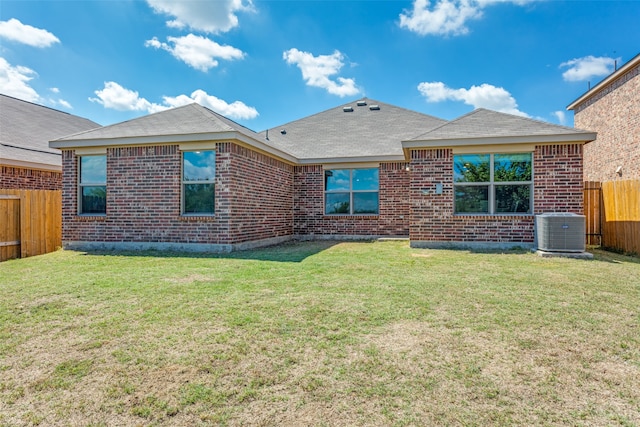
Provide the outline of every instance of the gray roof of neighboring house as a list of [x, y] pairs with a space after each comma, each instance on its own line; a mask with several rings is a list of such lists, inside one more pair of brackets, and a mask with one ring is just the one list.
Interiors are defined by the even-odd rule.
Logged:
[[438, 141], [445, 145], [449, 142], [454, 141], [484, 140], [512, 142], [536, 142], [584, 141], [592, 137], [595, 138], [595, 134], [585, 131], [523, 117], [480, 108], [429, 131], [405, 141], [404, 146], [415, 146], [420, 142]]
[[[261, 132], [263, 139], [268, 134], [268, 144], [292, 154], [303, 162], [308, 162], [321, 160], [342, 161], [371, 158], [403, 158], [401, 142], [448, 122], [435, 117], [365, 98], [352, 102]], [[350, 107], [353, 111], [344, 111]], [[379, 109], [371, 109], [375, 105]]]
[[49, 140], [73, 133], [99, 127], [100, 125], [90, 120], [12, 97], [0, 93], [0, 163], [24, 167], [35, 167], [45, 169], [60, 170], [61, 164], [60, 151], [49, 147]]

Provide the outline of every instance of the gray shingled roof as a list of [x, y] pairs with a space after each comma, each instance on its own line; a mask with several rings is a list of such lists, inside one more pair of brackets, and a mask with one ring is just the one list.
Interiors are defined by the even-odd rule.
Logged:
[[[365, 98], [365, 106], [357, 106], [357, 100], [268, 130], [268, 144], [293, 155], [301, 160], [327, 160], [374, 157], [403, 156], [401, 141], [425, 132], [447, 122], [435, 117]], [[353, 111], [345, 112], [344, 107], [352, 107]], [[371, 110], [371, 105], [378, 105], [378, 110]], [[265, 138], [267, 130], [260, 134]]]
[[55, 169], [59, 169], [61, 162], [60, 150], [49, 147], [49, 141], [65, 135], [99, 127], [100, 125], [90, 120], [12, 97], [0, 93], [0, 163], [11, 163], [15, 162], [36, 164], [44, 166], [51, 166]]
[[411, 138], [410, 141], [460, 140], [467, 139], [542, 136], [573, 136], [583, 134], [587, 131], [552, 124], [527, 118], [480, 108], [418, 136]]
[[187, 105], [159, 112], [119, 123], [61, 138], [55, 141], [78, 141], [107, 140], [127, 138], [141, 138], [167, 136], [206, 134], [230, 132], [237, 132], [254, 139], [263, 139], [257, 133], [211, 110], [196, 103]]

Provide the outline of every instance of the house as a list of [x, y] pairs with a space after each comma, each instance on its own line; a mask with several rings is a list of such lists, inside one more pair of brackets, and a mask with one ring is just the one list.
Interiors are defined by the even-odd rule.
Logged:
[[62, 136], [99, 127], [99, 125], [89, 120], [60, 111], [11, 97], [0, 93], [0, 189], [33, 189], [58, 190], [62, 189], [61, 154], [59, 150], [49, 147], [49, 141]]
[[62, 151], [63, 177], [63, 239], [65, 248], [147, 248], [204, 251], [227, 251], [271, 244], [293, 239], [351, 239], [404, 236], [416, 247], [465, 246], [533, 246], [534, 214], [545, 212], [582, 212], [582, 144], [595, 138], [595, 134], [480, 108], [451, 122], [369, 99], [361, 99], [260, 133], [256, 133], [196, 103], [54, 140], [49, 145]]
[[600, 182], [620, 180], [640, 180], [640, 53], [616, 70], [569, 105], [566, 109], [574, 111], [574, 123], [577, 128], [588, 129], [597, 133], [598, 138], [584, 146], [584, 181], [596, 181]]

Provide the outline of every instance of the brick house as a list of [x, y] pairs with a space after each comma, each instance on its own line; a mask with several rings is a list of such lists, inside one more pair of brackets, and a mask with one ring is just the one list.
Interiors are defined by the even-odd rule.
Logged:
[[607, 181], [640, 179], [640, 53], [569, 105], [566, 109], [574, 111], [574, 123], [576, 128], [587, 129], [597, 132], [598, 138], [584, 146], [584, 181]]
[[406, 236], [415, 247], [462, 246], [533, 246], [534, 214], [545, 212], [582, 212], [582, 144], [595, 138], [595, 134], [515, 116], [479, 109], [451, 122], [365, 98], [263, 132], [258, 134], [204, 107], [193, 104], [52, 141], [51, 146], [62, 150], [63, 174], [63, 240], [66, 248], [150, 248], [184, 250], [227, 251], [276, 243], [292, 239], [347, 239]]
[[89, 130], [101, 126], [89, 120], [63, 112], [8, 96], [0, 94], [0, 189], [25, 189], [58, 190], [62, 189], [61, 154], [58, 149], [50, 148], [48, 143], [52, 139], [78, 132]]

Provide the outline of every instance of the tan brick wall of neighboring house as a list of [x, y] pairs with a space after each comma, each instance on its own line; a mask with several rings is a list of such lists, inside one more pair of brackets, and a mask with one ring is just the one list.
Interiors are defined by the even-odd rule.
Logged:
[[[627, 72], [601, 89], [597, 94], [575, 108], [574, 113], [574, 124], [575, 128], [597, 132], [597, 140], [586, 144], [584, 152], [584, 179], [588, 181], [603, 181], [640, 179], [640, 63]], [[616, 169], [621, 166], [623, 170], [621, 174], [616, 173]]]
[[[463, 242], [534, 243], [534, 215], [454, 215], [453, 164], [453, 154], [451, 149], [420, 149], [411, 151], [411, 226], [410, 237], [411, 241], [434, 242]], [[583, 209], [582, 171], [582, 146], [578, 144], [537, 146], [533, 155], [534, 183], [534, 213], [557, 212], [571, 212], [581, 214]], [[436, 194], [436, 183], [442, 183], [443, 189], [442, 194]]]
[[62, 187], [62, 172], [47, 171], [7, 166], [0, 166], [0, 189], [20, 189], [43, 190], [60, 190]]
[[[63, 242], [161, 242], [213, 244], [225, 245], [292, 235], [292, 187], [293, 167], [232, 143], [219, 143], [216, 150], [215, 216], [181, 216], [181, 154], [177, 145], [107, 148], [107, 216], [78, 216], [77, 183], [77, 158], [73, 150], [63, 150]], [[271, 185], [279, 187], [278, 191], [269, 191]]]
[[408, 190], [409, 186], [409, 173], [406, 169], [409, 164], [402, 162], [380, 163], [379, 174], [379, 215], [324, 215], [324, 171], [322, 165], [314, 165], [296, 166], [294, 174], [294, 233], [299, 236], [308, 237], [317, 236], [409, 236], [409, 221], [410, 203]]

